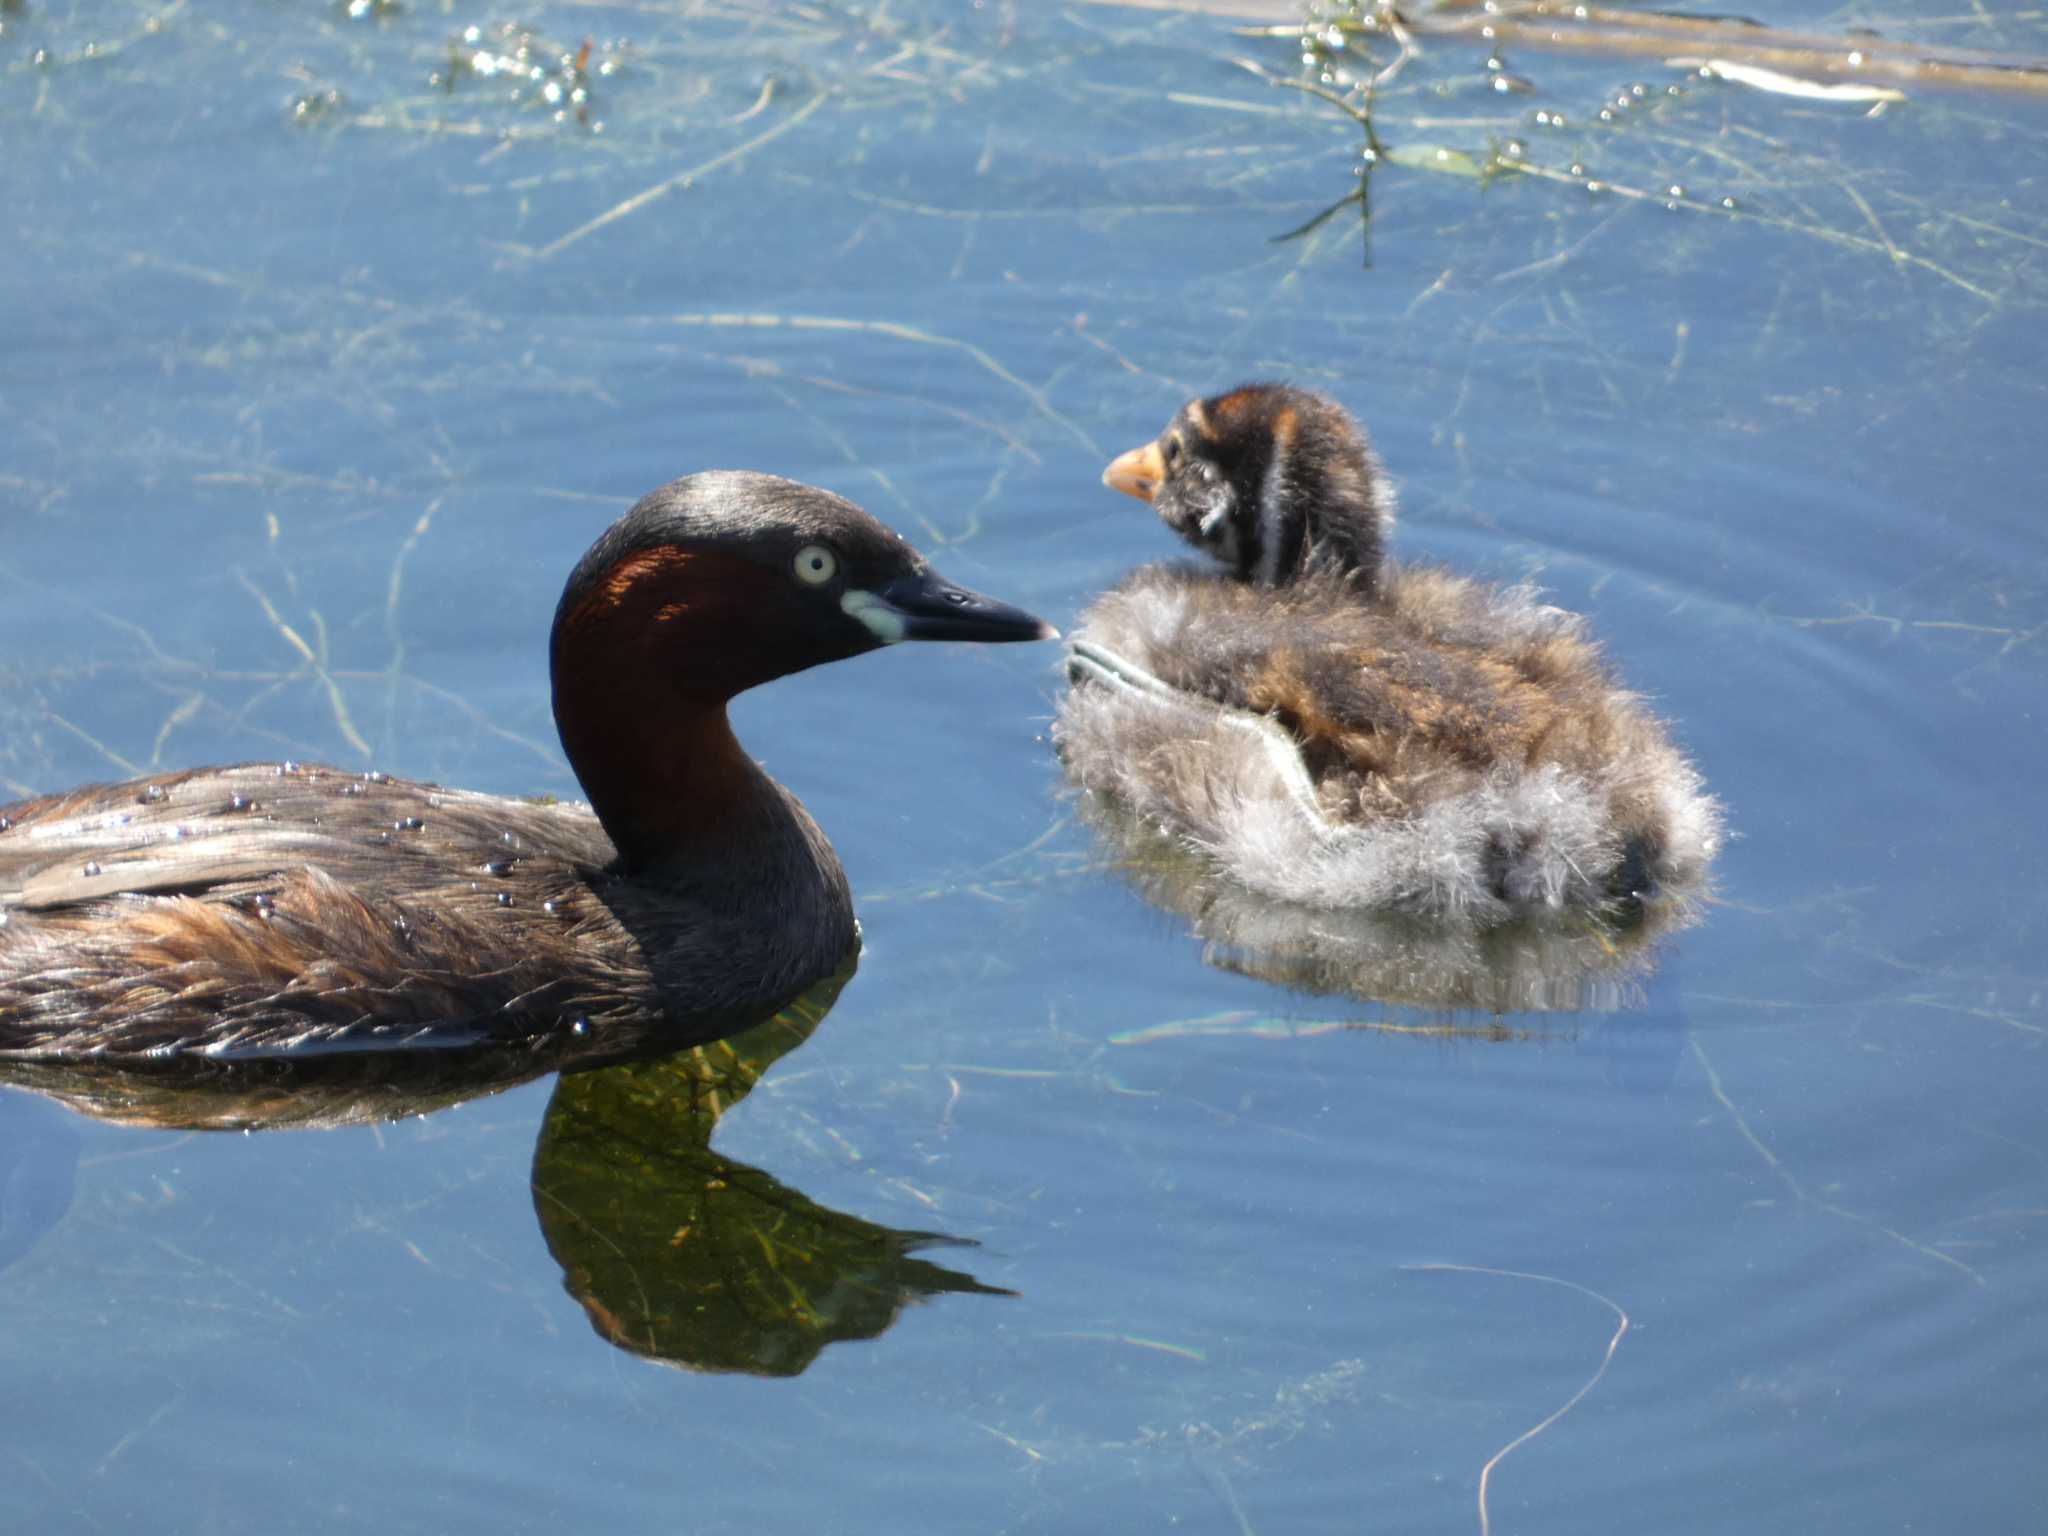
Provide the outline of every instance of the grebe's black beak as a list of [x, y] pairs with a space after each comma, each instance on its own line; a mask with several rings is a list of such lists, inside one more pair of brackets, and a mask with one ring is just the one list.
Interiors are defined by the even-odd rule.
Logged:
[[944, 640], [996, 643], [1058, 639], [1058, 630], [1021, 608], [953, 584], [928, 567], [916, 573], [900, 577], [874, 590], [848, 590], [841, 599], [842, 607], [884, 642]]

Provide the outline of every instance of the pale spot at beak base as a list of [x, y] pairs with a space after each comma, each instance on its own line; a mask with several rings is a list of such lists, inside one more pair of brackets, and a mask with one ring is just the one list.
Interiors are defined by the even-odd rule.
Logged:
[[908, 631], [905, 618], [872, 592], [850, 588], [841, 596], [840, 605], [843, 611], [863, 625], [883, 644], [901, 643]]

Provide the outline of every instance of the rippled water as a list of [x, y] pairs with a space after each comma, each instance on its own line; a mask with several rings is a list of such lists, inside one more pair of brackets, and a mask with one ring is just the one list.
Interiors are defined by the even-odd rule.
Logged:
[[[1352, 208], [1278, 243], [1356, 184], [1358, 131], [1323, 104], [1233, 66], [1297, 67], [1294, 43], [1234, 36], [1219, 18], [1088, 5], [558, 6], [507, 19], [442, 7], [61, 6], [0, 6], [0, 182], [14, 233], [0, 283], [0, 798], [195, 762], [289, 755], [515, 793], [574, 793], [549, 722], [542, 639], [562, 577], [597, 530], [647, 488], [713, 463], [766, 468], [839, 489], [904, 531], [953, 576], [1062, 621], [1168, 536], [1096, 475], [1194, 393], [1277, 373], [1332, 391], [1366, 419], [1402, 489], [1401, 553], [1542, 586], [1583, 611], [1697, 758], [1736, 830], [1706, 923], [1674, 938], [1638, 1012], [1453, 1023], [1230, 975], [1104, 863], [1042, 738], [1062, 677], [1050, 647], [887, 654], [784, 681], [738, 703], [740, 735], [829, 829], [856, 886], [868, 950], [834, 1010], [709, 1134], [688, 1082], [541, 1082], [381, 1127], [236, 1136], [142, 1130], [0, 1098], [0, 1264], [11, 1434], [0, 1508], [18, 1529], [767, 1530], [1472, 1530], [1487, 1461], [1602, 1375], [1487, 1480], [1493, 1530], [2012, 1529], [2041, 1501], [2048, 1136], [2042, 1131], [2044, 543], [2038, 526], [2048, 112], [2024, 96], [1920, 95], [1880, 116], [1697, 82], [1642, 59], [1517, 52], [1535, 97], [1494, 94], [1472, 47], [1436, 44], [1387, 90], [1378, 130], [1392, 145], [1472, 152], [1519, 138], [1529, 161], [1756, 217], [1553, 184], [1382, 167], [1368, 240]], [[676, 1317], [783, 1288], [755, 1354], [655, 1365], [627, 1292]], [[2048, 53], [2035, 14], [1999, 8], [1921, 28], [1918, 42]], [[662, 1259], [667, 1222], [741, 1237], [702, 1283]], [[1893, 17], [1784, 11], [1761, 20], [1840, 29]], [[1612, 127], [1594, 114], [1636, 81], [1650, 88]], [[643, 1165], [616, 1149], [670, 1115]]]

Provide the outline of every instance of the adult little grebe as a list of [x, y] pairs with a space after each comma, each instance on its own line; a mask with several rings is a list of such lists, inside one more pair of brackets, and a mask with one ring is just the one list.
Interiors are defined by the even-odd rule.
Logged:
[[829, 843], [797, 799], [759, 769], [732, 735], [725, 708], [732, 695], [773, 678], [904, 640], [1026, 641], [1056, 633], [1030, 614], [946, 583], [909, 545], [847, 500], [771, 475], [715, 471], [683, 478], [647, 496], [598, 540], [572, 573], [555, 615], [550, 648], [554, 709], [565, 752], [591, 804], [539, 803], [293, 763], [204, 769], [70, 792], [0, 809], [0, 1054], [131, 1058], [197, 1052], [216, 1058], [509, 1043], [577, 1063], [716, 1038], [773, 1010], [837, 968], [858, 941], [848, 884]]
[[1184, 406], [1157, 441], [1118, 457], [1103, 474], [1107, 485], [1151, 502], [1161, 519], [1225, 569], [1160, 564], [1136, 571], [1082, 615], [1070, 652], [1071, 687], [1055, 723], [1055, 738], [1077, 783], [1112, 795], [1217, 859], [1232, 877], [1269, 897], [1321, 907], [1393, 908], [1491, 922], [1536, 909], [1595, 905], [1657, 892], [1680, 902], [1697, 892], [1720, 837], [1720, 812], [1659, 722], [1613, 679], [1579, 617], [1537, 602], [1528, 587], [1498, 588], [1384, 557], [1394, 497], [1361, 428], [1334, 402], [1287, 385], [1257, 384]]

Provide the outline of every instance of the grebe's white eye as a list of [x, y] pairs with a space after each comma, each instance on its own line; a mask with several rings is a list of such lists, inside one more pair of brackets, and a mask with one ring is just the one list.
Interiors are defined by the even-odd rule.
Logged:
[[809, 586], [819, 586], [831, 581], [838, 571], [838, 560], [833, 551], [823, 544], [809, 544], [800, 549], [794, 558], [793, 571], [799, 581]]

